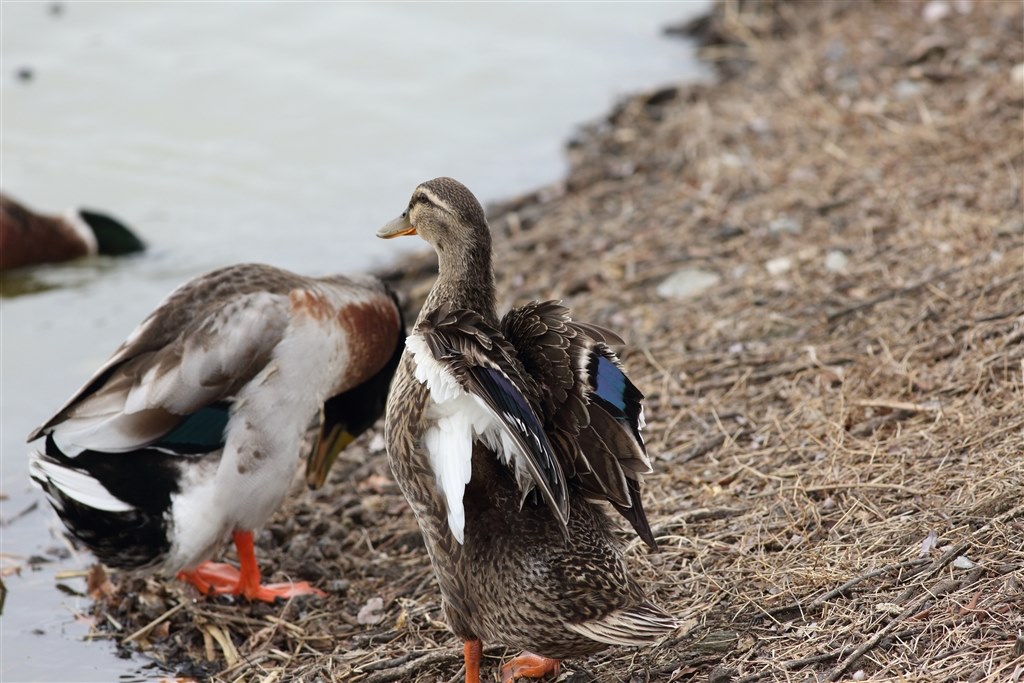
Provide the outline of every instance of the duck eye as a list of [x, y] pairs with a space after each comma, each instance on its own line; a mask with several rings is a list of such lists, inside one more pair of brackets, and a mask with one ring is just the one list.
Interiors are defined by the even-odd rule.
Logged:
[[416, 196], [415, 201], [416, 203], [429, 204], [430, 202], [426, 195], [421, 194]]

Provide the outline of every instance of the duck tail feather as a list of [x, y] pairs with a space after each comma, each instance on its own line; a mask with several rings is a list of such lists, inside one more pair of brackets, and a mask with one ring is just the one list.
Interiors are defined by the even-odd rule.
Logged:
[[611, 645], [620, 645], [641, 646], [648, 645], [660, 639], [680, 626], [680, 622], [674, 617], [655, 605], [648, 603], [643, 603], [639, 605], [614, 611], [599, 619], [566, 625], [568, 629], [595, 641]]

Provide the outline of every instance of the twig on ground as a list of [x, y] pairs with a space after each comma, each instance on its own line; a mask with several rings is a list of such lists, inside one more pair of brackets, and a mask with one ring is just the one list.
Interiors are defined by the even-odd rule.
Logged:
[[835, 588], [826, 592], [805, 606], [799, 601], [768, 610], [767, 615], [775, 615], [786, 612], [797, 611], [803, 614], [813, 611], [829, 600], [842, 595], [858, 584], [870, 579], [899, 570], [930, 563], [926, 558], [917, 558], [889, 565], [868, 572], [855, 577]]
[[144, 636], [150, 632], [153, 628], [169, 618], [185, 607], [187, 603], [181, 602], [166, 611], [155, 619], [125, 638], [123, 642], [131, 642]]
[[433, 665], [454, 660], [455, 656], [451, 650], [439, 650], [424, 654], [420, 657], [389, 669], [378, 671], [363, 679], [352, 679], [364, 683], [389, 683], [393, 681], [402, 681], [415, 680], [415, 674]]

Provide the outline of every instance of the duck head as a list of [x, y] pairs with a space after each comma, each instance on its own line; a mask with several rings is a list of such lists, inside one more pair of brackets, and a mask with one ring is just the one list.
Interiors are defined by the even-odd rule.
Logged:
[[441, 255], [473, 252], [484, 246], [490, 250], [490, 234], [481, 204], [463, 184], [451, 178], [439, 177], [422, 183], [415, 188], [407, 207], [400, 216], [388, 223], [377, 232], [378, 237], [387, 239], [405, 235], [418, 235], [432, 246]]

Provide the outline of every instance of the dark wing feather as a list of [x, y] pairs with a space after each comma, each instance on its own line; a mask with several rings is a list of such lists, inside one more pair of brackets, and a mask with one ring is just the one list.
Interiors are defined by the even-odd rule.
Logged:
[[501, 333], [472, 311], [442, 306], [423, 318], [416, 330], [437, 362], [441, 363], [456, 379], [464, 390], [480, 399], [500, 421], [525, 457], [523, 463], [545, 500], [564, 525], [568, 519], [568, 500], [565, 474], [544, 429], [544, 423], [538, 416], [535, 384], [516, 358], [514, 349], [507, 343]]
[[597, 326], [573, 321], [568, 310], [557, 301], [531, 302], [510, 312], [502, 319], [501, 330], [514, 348], [525, 370], [536, 383], [546, 431], [564, 470], [589, 498], [608, 501], [625, 517], [648, 545], [656, 547], [640, 498], [641, 475], [652, 471], [640, 434], [642, 395], [624, 373], [617, 357], [609, 346], [624, 343], [613, 332]]
[[572, 321], [572, 325], [596, 342], [600, 342], [610, 346], [616, 346], [620, 347], [625, 346], [624, 340], [612, 331], [597, 325], [576, 321]]
[[640, 537], [650, 548], [657, 549], [657, 544], [642, 504], [640, 479], [627, 477], [627, 484], [630, 493], [631, 505], [627, 507], [611, 500], [612, 506], [625, 518], [629, 521]]
[[469, 385], [478, 389], [474, 393], [481, 397], [510, 430], [519, 446], [527, 456], [526, 464], [534, 481], [545, 483], [540, 488], [545, 498], [564, 523], [568, 518], [568, 504], [565, 477], [553, 449], [546, 436], [543, 425], [525, 397], [502, 372], [490, 368], [477, 366], [469, 369], [473, 380]]

